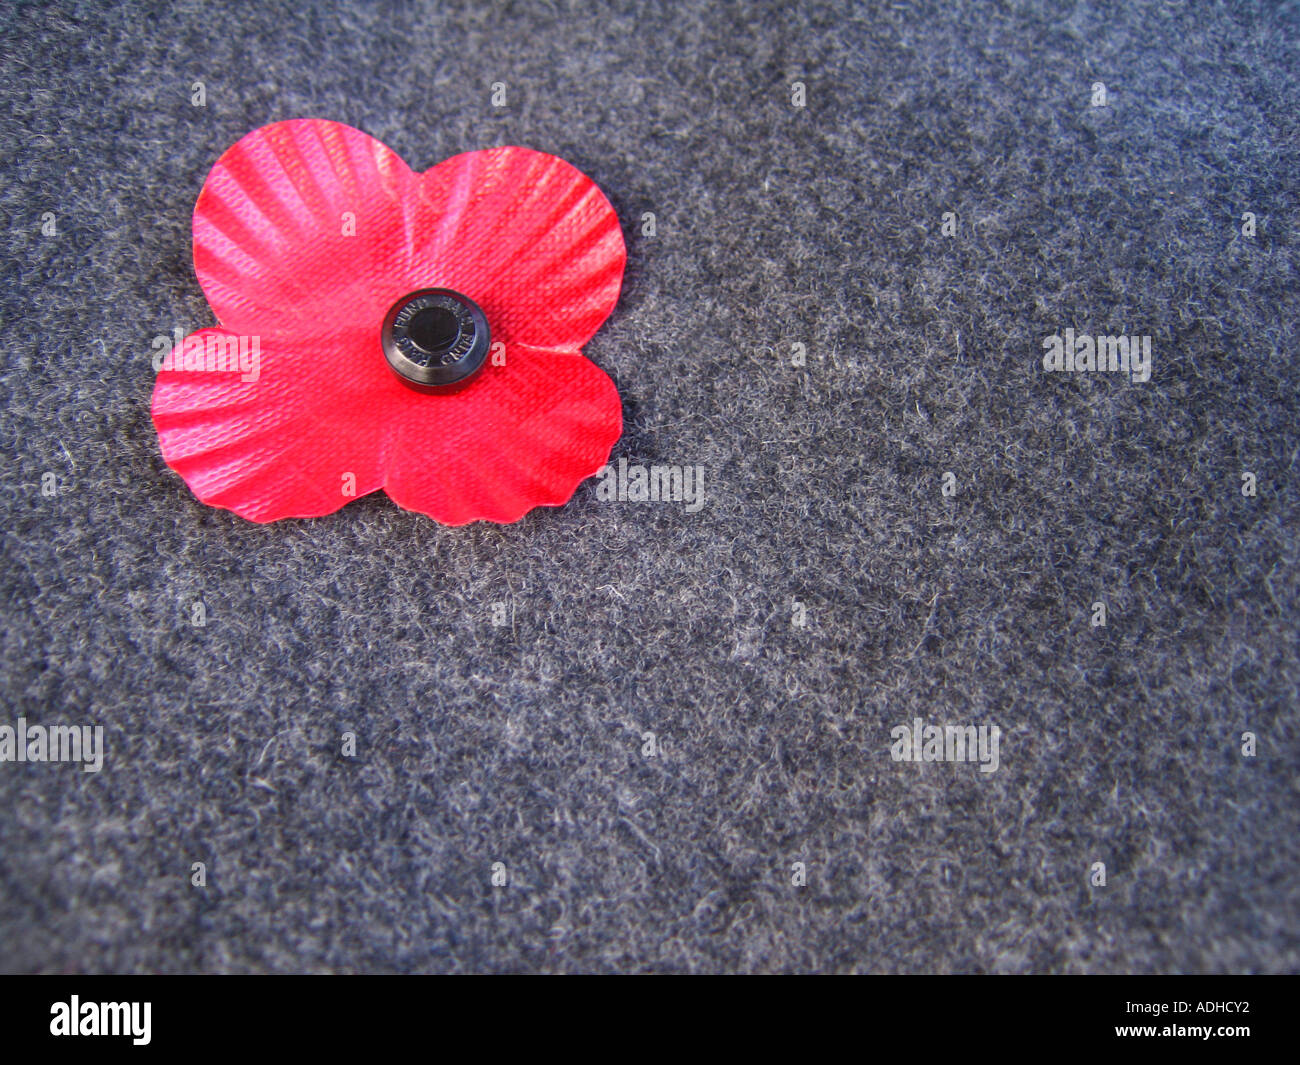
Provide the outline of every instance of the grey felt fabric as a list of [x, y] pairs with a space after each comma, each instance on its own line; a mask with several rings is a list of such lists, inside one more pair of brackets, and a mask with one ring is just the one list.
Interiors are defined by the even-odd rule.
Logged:
[[[98, 774], [69, 763], [0, 763], [0, 968], [11, 971], [830, 971], [1135, 972], [1295, 970], [1300, 959], [1297, 306], [1297, 4], [946, 2], [843, 6], [707, 4], [6, 5], [0, 16], [0, 207], [4, 225], [0, 725], [102, 725], [106, 754]], [[214, 323], [191, 268], [190, 215], [205, 174], [222, 151], [256, 125], [301, 115], [343, 120], [385, 141], [419, 170], [461, 150], [515, 143], [562, 155], [596, 180], [620, 213], [630, 253], [621, 301], [586, 353], [618, 382], [627, 423], [614, 459], [704, 468], [705, 503], [602, 501], [589, 480], [569, 503], [506, 526], [441, 527], [374, 494], [329, 517], [259, 526], [200, 504], [162, 461], [149, 414], [153, 336]], [[1152, 337], [1152, 378], [1044, 372], [1043, 339], [1065, 331]], [[914, 723], [1000, 727], [999, 766], [893, 760], [891, 730]]]

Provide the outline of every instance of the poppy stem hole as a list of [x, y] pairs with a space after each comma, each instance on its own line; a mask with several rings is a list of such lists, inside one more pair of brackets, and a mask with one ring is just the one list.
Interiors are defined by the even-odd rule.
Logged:
[[432, 354], [439, 354], [451, 348], [459, 337], [460, 328], [457, 316], [451, 311], [443, 307], [426, 307], [417, 312], [412, 318], [407, 329], [407, 335], [412, 342], [423, 351]]

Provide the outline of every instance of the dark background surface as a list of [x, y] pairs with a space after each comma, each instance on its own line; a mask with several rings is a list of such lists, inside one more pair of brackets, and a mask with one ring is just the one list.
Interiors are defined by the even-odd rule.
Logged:
[[[0, 968], [23, 971], [499, 970], [1156, 972], [1296, 969], [1300, 953], [1297, 586], [1297, 5], [946, 3], [841, 7], [517, 5], [490, 13], [458, 5], [5, 6], [0, 18], [0, 209], [4, 222], [0, 722], [103, 724], [106, 768], [0, 763]], [[505, 527], [442, 528], [376, 494], [323, 519], [258, 526], [199, 504], [161, 459], [149, 414], [153, 336], [214, 323], [192, 272], [189, 215], [209, 167], [252, 127], [300, 115], [344, 120], [387, 142], [418, 170], [460, 151], [516, 142], [561, 155], [597, 180], [623, 219], [630, 257], [620, 305], [585, 351], [618, 382], [627, 424], [615, 458], [704, 467], [707, 505], [600, 503], [590, 481], [566, 504]], [[1044, 374], [1041, 339], [1066, 328], [1153, 336], [1152, 381]], [[1002, 727], [1001, 769], [891, 761], [889, 729], [913, 720]], [[507, 82], [508, 107], [491, 107], [491, 82]], [[208, 863], [208, 887], [190, 886], [192, 862]], [[661, 757], [642, 756], [645, 730], [661, 737]], [[1258, 757], [1240, 756], [1244, 730], [1258, 733]], [[1107, 84], [1109, 106], [1090, 107], [1093, 82]]]

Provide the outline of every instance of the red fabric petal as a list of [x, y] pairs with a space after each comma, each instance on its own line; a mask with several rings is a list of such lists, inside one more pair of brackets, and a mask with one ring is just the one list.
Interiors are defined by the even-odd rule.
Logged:
[[423, 174], [409, 279], [412, 288], [425, 284], [451, 288], [475, 299], [487, 314], [495, 338], [559, 350], [580, 349], [611, 313], [619, 295], [627, 253], [616, 214], [595, 182], [558, 157], [520, 147], [503, 147], [460, 154], [447, 160]]
[[[356, 497], [381, 488], [385, 474], [383, 438], [384, 410], [408, 390], [391, 373], [378, 350], [368, 357], [377, 340], [354, 337], [352, 349], [322, 346], [310, 341], [292, 343], [274, 338], [261, 340], [256, 374], [214, 368], [210, 360], [200, 369], [185, 369], [185, 356], [178, 357], [175, 368], [165, 365], [156, 378], [152, 409], [163, 456], [203, 502], [228, 509], [256, 522], [330, 514]], [[185, 339], [185, 348], [217, 338], [235, 337], [229, 331], [209, 328]]]
[[222, 326], [237, 333], [284, 339], [333, 336], [338, 329], [374, 324], [403, 293], [421, 181], [396, 154], [381, 143], [344, 124], [315, 120], [291, 120], [262, 127], [246, 135], [217, 160], [198, 198], [193, 219], [195, 272]]
[[[262, 343], [257, 375], [211, 367], [185, 369], [184, 355], [175, 367], [161, 369], [154, 390], [153, 415], [164, 457], [202, 501], [258, 522], [323, 515], [383, 486], [399, 505], [455, 526], [477, 520], [512, 522], [537, 505], [559, 505], [604, 464], [621, 431], [621, 404], [613, 381], [578, 352], [558, 352], [513, 345], [504, 366], [487, 365], [462, 392], [430, 397], [407, 388], [389, 370], [373, 336], [347, 349], [323, 350], [312, 342], [295, 347], [276, 340]], [[190, 347], [234, 335], [217, 329], [201, 331], [185, 341]]]
[[[600, 469], [621, 432], [621, 408], [614, 384], [578, 351], [616, 303], [626, 255], [617, 218], [596, 185], [563, 160], [527, 149], [506, 148], [464, 153], [418, 177], [387, 147], [358, 131], [331, 121], [297, 120], [255, 129], [219, 158], [195, 206], [195, 272], [223, 326], [190, 336], [177, 362], [158, 372], [152, 409], [164, 457], [202, 500], [256, 521], [323, 515], [383, 486], [400, 505], [453, 525], [475, 520], [514, 521], [534, 506], [564, 503], [580, 481]], [[386, 365], [378, 336], [383, 315], [400, 296], [422, 287], [452, 287], [480, 303], [508, 357], [505, 366], [488, 364], [463, 391], [426, 396], [403, 385]], [[251, 344], [257, 340], [256, 371], [221, 358], [224, 344]]]
[[387, 494], [400, 506], [426, 514], [444, 524], [459, 525], [480, 519], [511, 523], [534, 507], [566, 503], [580, 482], [602, 468], [622, 430], [621, 404], [616, 387], [604, 372], [577, 353], [513, 346], [504, 367], [486, 366], [469, 388], [451, 398], [465, 398], [460, 406], [412, 402], [402, 409], [393, 443], [395, 457], [385, 483]]
[[346, 124], [301, 118], [264, 126], [246, 135], [219, 158], [205, 183], [194, 213], [194, 259], [199, 281], [224, 328], [277, 337], [330, 336], [336, 327], [377, 320], [403, 294], [424, 287], [447, 287], [463, 293], [484, 307], [496, 339], [561, 350], [580, 349], [614, 309], [627, 255], [616, 213], [595, 183], [561, 158], [525, 148], [503, 147], [459, 154], [417, 176], [387, 146]]

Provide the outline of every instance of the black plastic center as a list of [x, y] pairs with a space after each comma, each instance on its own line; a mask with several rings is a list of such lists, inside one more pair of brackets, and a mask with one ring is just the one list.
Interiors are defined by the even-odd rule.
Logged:
[[484, 311], [469, 297], [449, 289], [427, 288], [407, 293], [391, 305], [382, 322], [379, 337], [385, 361], [404, 384], [417, 391], [429, 394], [454, 392], [463, 387], [484, 367], [491, 344], [491, 333]]
[[451, 348], [460, 335], [460, 326], [456, 315], [449, 309], [442, 307], [426, 307], [417, 312], [411, 319], [407, 328], [407, 336], [420, 349], [430, 354], [439, 354]]

